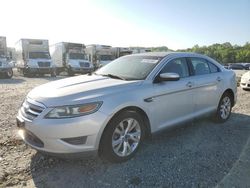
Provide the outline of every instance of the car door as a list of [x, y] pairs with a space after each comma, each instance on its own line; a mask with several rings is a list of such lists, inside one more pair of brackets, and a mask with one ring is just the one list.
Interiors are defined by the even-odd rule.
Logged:
[[189, 58], [188, 57], [189, 64], [191, 67], [193, 74], [192, 78], [193, 78], [192, 82], [194, 83], [193, 87], [194, 99], [195, 97], [194, 104], [194, 111], [196, 115], [201, 115], [214, 110], [217, 108], [219, 98], [220, 98], [219, 94], [222, 87], [220, 86], [222, 83], [222, 79], [219, 68], [215, 65], [207, 60], [202, 58], [193, 57]]
[[177, 81], [167, 81], [156, 83], [155, 82], [153, 86], [154, 92], [154, 96], [149, 98], [152, 102], [150, 109], [155, 125], [154, 129], [159, 130], [166, 127], [183, 121], [192, 118], [193, 106], [193, 93], [191, 89], [192, 85], [190, 76], [189, 75], [189, 69], [185, 58], [176, 58], [167, 63], [163, 68], [158, 75], [162, 73], [176, 73], [180, 75], [180, 79]]

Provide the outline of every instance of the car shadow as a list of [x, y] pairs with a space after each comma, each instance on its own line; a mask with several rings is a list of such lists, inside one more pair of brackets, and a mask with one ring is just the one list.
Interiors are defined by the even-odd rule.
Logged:
[[19, 84], [25, 82], [26, 80], [22, 78], [12, 78], [8, 79], [4, 78], [0, 78], [0, 84]]
[[244, 146], [250, 135], [250, 116], [236, 113], [232, 113], [230, 120], [223, 124], [216, 124], [207, 119], [200, 119], [187, 123], [183, 126], [175, 126], [145, 141], [136, 156], [127, 162], [121, 163], [111, 163], [97, 158], [81, 159], [83, 160], [70, 159], [66, 160], [44, 156], [38, 153], [32, 157], [30, 169], [34, 184], [37, 188], [44, 187], [213, 187], [229, 172], [233, 165], [240, 155]]
[[63, 79], [68, 77], [64, 76], [59, 76], [53, 77], [45, 75], [46, 76], [37, 77], [35, 78], [45, 79], [43, 80], [53, 81]]

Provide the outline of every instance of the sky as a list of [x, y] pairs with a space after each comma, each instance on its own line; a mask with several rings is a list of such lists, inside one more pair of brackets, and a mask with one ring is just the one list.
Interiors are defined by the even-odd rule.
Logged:
[[63, 41], [72, 42], [77, 42], [86, 44], [101, 44], [110, 45], [116, 47], [143, 46], [147, 47], [166, 46], [172, 50], [188, 48], [192, 47], [197, 44], [200, 46], [228, 42], [239, 45], [243, 45], [247, 42], [250, 42], [250, 0], [122, 0], [36, 0], [2, 0], [0, 15], [1, 19], [0, 26], [0, 36], [6, 36], [8, 46], [14, 46], [17, 41], [21, 38], [29, 38], [48, 39], [50, 44]]

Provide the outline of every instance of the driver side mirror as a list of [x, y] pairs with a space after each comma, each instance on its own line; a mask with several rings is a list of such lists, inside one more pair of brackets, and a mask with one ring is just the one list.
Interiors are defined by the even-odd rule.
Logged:
[[176, 73], [163, 73], [159, 75], [158, 75], [155, 80], [154, 82], [157, 83], [157, 82], [168, 81], [178, 81], [180, 79], [180, 75]]

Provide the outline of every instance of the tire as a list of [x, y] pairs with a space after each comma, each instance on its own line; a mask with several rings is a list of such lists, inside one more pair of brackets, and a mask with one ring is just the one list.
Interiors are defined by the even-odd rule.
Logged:
[[67, 70], [68, 76], [74, 76], [74, 73], [71, 68], [68, 68]]
[[5, 73], [5, 78], [12, 78], [13, 76], [13, 71], [14, 70], [10, 69]]
[[143, 120], [141, 116], [137, 113], [133, 111], [124, 111], [113, 118], [109, 123], [105, 129], [100, 143], [100, 156], [105, 159], [111, 162], [123, 162], [128, 160], [132, 158], [138, 150], [145, 136], [145, 128], [143, 124]]
[[50, 75], [52, 76], [50, 77], [56, 77], [57, 75], [56, 70], [53, 70]]
[[22, 71], [24, 77], [30, 77], [30, 73], [28, 69], [23, 68]]
[[233, 99], [231, 95], [227, 92], [223, 94], [221, 98], [214, 118], [215, 122], [219, 123], [223, 123], [227, 121], [230, 118], [232, 106], [233, 104]]

